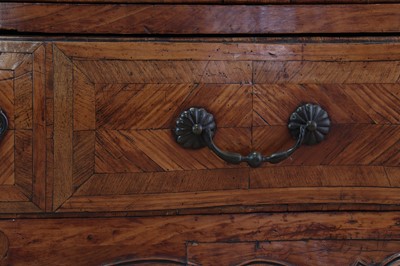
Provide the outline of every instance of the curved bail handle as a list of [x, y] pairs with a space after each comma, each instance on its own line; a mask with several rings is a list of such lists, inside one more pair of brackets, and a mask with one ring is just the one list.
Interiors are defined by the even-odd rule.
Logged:
[[184, 147], [194, 149], [206, 146], [214, 152], [219, 157], [228, 163], [237, 164], [243, 162], [247, 162], [250, 167], [259, 167], [263, 162], [278, 163], [290, 157], [302, 144], [313, 145], [323, 141], [330, 128], [330, 121], [327, 112], [318, 105], [310, 104], [306, 104], [299, 107], [292, 114], [289, 119], [288, 127], [292, 136], [297, 139], [295, 143], [292, 147], [285, 151], [278, 152], [268, 156], [264, 156], [259, 152], [255, 151], [246, 156], [244, 156], [238, 153], [221, 150], [212, 140], [216, 130], [216, 124], [213, 115], [209, 113], [203, 108], [192, 108], [183, 112], [177, 120], [175, 129], [176, 141]]
[[268, 156], [263, 156], [260, 152], [254, 151], [249, 154], [250, 155], [245, 156], [241, 155], [242, 154], [226, 151], [224, 151], [217, 147], [213, 141], [211, 132], [208, 130], [204, 133], [203, 137], [208, 147], [219, 157], [225, 161], [229, 163], [236, 164], [243, 162], [247, 162], [249, 166], [254, 167], [258, 167], [264, 162], [268, 162], [274, 164], [278, 163], [286, 159], [296, 151], [300, 147], [304, 140], [306, 129], [305, 127], [301, 127], [299, 136], [295, 144], [290, 148], [288, 150], [275, 153]]

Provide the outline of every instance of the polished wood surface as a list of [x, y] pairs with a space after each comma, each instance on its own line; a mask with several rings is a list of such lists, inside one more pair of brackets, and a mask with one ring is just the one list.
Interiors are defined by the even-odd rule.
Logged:
[[131, 261], [130, 265], [143, 265], [135, 262], [149, 262], [145, 265], [165, 265], [160, 262], [170, 262], [166, 265], [191, 265], [187, 262], [197, 265], [254, 265], [257, 261], [263, 265], [270, 265], [272, 261], [279, 262], [272, 265], [297, 265], [301, 266], [330, 265], [377, 265], [394, 266], [399, 265], [400, 237], [400, 214], [396, 212], [367, 212], [361, 213], [345, 212], [325, 213], [238, 214], [230, 215], [210, 215], [131, 218], [21, 219], [0, 221], [0, 255], [4, 254], [3, 265], [116, 265]]
[[241, 243], [199, 243], [189, 244], [188, 251], [188, 261], [201, 261], [201, 265], [263, 265], [286, 266], [339, 265], [378, 265], [395, 266], [400, 265], [400, 254], [397, 253], [400, 243], [399, 241], [383, 241], [325, 240], [309, 240], [307, 241], [277, 241]]
[[[325, 42], [265, 43], [246, 40], [223, 42], [215, 39], [211, 42], [189, 41], [73, 42], [37, 42], [3, 41], [2, 104], [11, 115], [10, 129], [2, 143], [1, 152], [16, 155], [1, 157], [9, 174], [3, 173], [1, 189], [0, 252], [4, 263], [14, 265], [32, 264], [89, 265], [126, 263], [156, 265], [164, 261], [174, 265], [269, 265], [370, 265], [376, 263], [395, 265], [399, 263], [398, 213], [362, 212], [366, 211], [398, 210], [400, 178], [399, 128], [400, 116], [399, 102], [400, 48], [397, 41], [355, 42]], [[179, 112], [192, 105], [203, 106], [214, 113], [219, 127], [215, 140], [223, 148], [247, 153], [254, 148], [268, 154], [286, 148], [293, 143], [286, 129], [287, 118], [300, 102], [317, 102], [330, 112], [333, 127], [327, 141], [315, 147], [303, 147], [287, 161], [277, 165], [267, 165], [257, 169], [226, 164], [206, 149], [193, 151], [184, 150], [175, 144], [171, 130]], [[127, 215], [145, 215], [149, 218], [113, 218]], [[312, 211], [345, 211], [355, 212], [313, 213]], [[173, 214], [199, 214], [169, 217]], [[271, 212], [276, 214], [260, 214], [256, 212]], [[311, 211], [300, 214], [287, 212]]]
[[45, 102], [44, 98], [45, 88], [45, 78], [43, 74], [45, 53], [43, 46], [35, 42], [1, 42], [0, 47], [2, 60], [1, 67], [2, 78], [0, 92], [0, 106], [9, 119], [9, 129], [0, 144], [0, 163], [1, 167], [0, 180], [2, 194], [0, 204], [1, 213], [37, 212], [45, 209], [45, 194], [46, 176], [45, 172], [46, 162], [46, 153], [45, 140], [46, 136], [45, 125]]
[[71, 143], [73, 139], [72, 103], [73, 99], [72, 86], [73, 79], [72, 64], [56, 47], [53, 51], [53, 60], [57, 62], [54, 66], [54, 150], [54, 166], [55, 170], [54, 174], [53, 193], [55, 196], [53, 200], [53, 208], [57, 208], [63, 201], [69, 197], [68, 189], [72, 189], [72, 155], [73, 150]]
[[390, 4], [364, 5], [285, 5], [279, 6], [269, 5], [136, 5], [84, 5], [62, 4], [29, 4], [5, 3], [0, 5], [0, 15], [1, 19], [0, 30], [21, 33], [46, 33], [61, 34], [65, 33], [94, 34], [194, 34], [293, 34], [338, 33], [396, 33], [400, 27], [400, 6]]
[[[398, 92], [400, 46], [396, 43], [278, 43], [226, 42], [222, 43], [182, 42], [131, 42], [127, 43], [99, 42], [56, 42], [54, 48], [62, 59], [54, 58], [57, 68], [67, 65], [74, 82], [59, 82], [69, 89], [60, 88], [61, 92], [70, 91], [70, 95], [55, 95], [55, 101], [69, 105], [66, 109], [59, 103], [55, 111], [73, 127], [73, 139], [64, 137], [55, 147], [63, 157], [63, 163], [70, 171], [59, 172], [54, 182], [63, 182], [55, 196], [62, 195], [67, 199], [55, 204], [54, 209], [63, 212], [145, 211], [242, 206], [293, 204], [375, 204], [392, 205], [398, 203], [399, 131], [400, 114]], [[202, 106], [214, 114], [219, 128], [214, 141], [224, 149], [248, 154], [253, 149], [267, 154], [285, 149], [294, 143], [286, 128], [287, 118], [302, 102], [314, 102], [322, 105], [330, 113], [333, 126], [327, 141], [313, 147], [303, 147], [289, 159], [277, 165], [266, 165], [259, 169], [250, 169], [243, 165], [229, 165], [205, 149], [192, 151], [183, 149], [175, 143], [171, 130], [179, 113], [191, 106]], [[62, 75], [60, 80], [73, 80]]]
[[[57, 42], [57, 47], [75, 61], [82, 59], [91, 60], [118, 60], [153, 61], [157, 60], [186, 61], [202, 61], [206, 60], [221, 61], [302, 61], [329, 61], [331, 65], [336, 65], [340, 62], [347, 61], [363, 62], [376, 61], [395, 61], [400, 60], [400, 38], [393, 37], [387, 38], [291, 38], [271, 38], [245, 38], [186, 38], [182, 40], [170, 39], [150, 39], [146, 43], [137, 38], [121, 39], [125, 41], [113, 44], [109, 41], [87, 42], [83, 41], [63, 43]], [[253, 40], [258, 40], [255, 44]]]
[[[45, 0], [14, 0], [0, 5], [0, 29], [3, 35], [0, 42], [0, 106], [8, 115], [10, 122], [9, 130], [0, 144], [0, 265], [170, 265], [363, 266], [400, 266], [400, 60], [400, 5], [394, 0]], [[228, 165], [207, 149], [185, 150], [175, 143], [173, 132], [175, 120], [180, 112], [191, 106], [203, 106], [214, 114], [218, 125], [215, 141], [221, 148], [246, 154], [254, 150], [267, 154], [286, 149], [294, 143], [287, 129], [287, 119], [296, 107], [305, 102], [318, 103], [329, 112], [333, 124], [327, 140], [317, 146], [303, 147], [284, 162], [254, 169], [244, 165]]]

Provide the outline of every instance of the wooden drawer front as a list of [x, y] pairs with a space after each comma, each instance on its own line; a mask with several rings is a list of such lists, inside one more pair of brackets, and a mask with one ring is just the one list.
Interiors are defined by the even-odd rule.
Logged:
[[1, 53], [0, 58], [0, 107], [5, 113], [9, 123], [8, 129], [0, 144], [0, 212], [7, 213], [30, 212], [37, 212], [45, 209], [45, 186], [46, 150], [45, 99], [45, 47], [39, 43], [5, 42], [0, 42]]
[[[101, 42], [85, 43], [55, 43], [54, 50], [54, 157], [55, 171], [53, 208], [65, 212], [87, 211], [91, 212], [184, 209], [239, 205], [324, 203], [399, 204], [400, 145], [400, 84], [400, 45], [396, 43], [369, 44], [365, 43], [299, 43], [293, 44], [166, 42], [127, 42], [113, 43]], [[267, 154], [286, 149], [293, 144], [286, 125], [291, 112], [303, 102], [318, 103], [329, 112], [333, 125], [327, 141], [315, 146], [303, 147], [287, 160], [278, 165], [264, 165], [260, 168], [250, 169], [245, 165], [228, 165], [207, 149], [185, 150], [175, 143], [172, 131], [176, 119], [180, 112], [192, 106], [204, 107], [215, 115], [218, 127], [215, 141], [221, 148], [246, 154], [253, 150]]]

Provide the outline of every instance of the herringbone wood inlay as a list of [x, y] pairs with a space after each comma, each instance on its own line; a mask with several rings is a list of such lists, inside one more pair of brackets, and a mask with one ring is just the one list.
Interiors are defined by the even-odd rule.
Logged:
[[4, 75], [5, 79], [0, 81], [0, 105], [2, 109], [6, 114], [8, 118], [9, 125], [9, 129], [11, 130], [15, 128], [14, 123], [14, 87], [13, 80], [14, 76], [12, 71], [0, 71], [0, 74]]
[[[385, 188], [400, 186], [396, 174], [399, 166], [400, 120], [399, 94], [400, 58], [393, 57], [397, 52], [392, 53], [392, 61], [386, 61], [386, 54], [377, 53], [382, 43], [367, 48], [364, 54], [343, 55], [340, 49], [322, 50], [324, 44], [308, 44], [301, 49], [302, 57], [311, 59], [294, 61], [295, 55], [269, 57], [260, 51], [263, 44], [247, 44], [260, 54], [248, 54], [244, 43], [230, 50], [220, 44], [178, 43], [166, 45], [149, 43], [148, 60], [134, 49], [143, 49], [142, 43], [123, 44], [130, 56], [127, 60], [109, 44], [105, 46], [99, 43], [102, 53], [87, 53], [88, 58], [78, 51], [85, 48], [76, 43], [60, 43], [55, 67], [66, 74], [57, 77], [61, 95], [55, 95], [55, 102], [67, 107], [55, 108], [69, 112], [59, 115], [55, 130], [70, 128], [55, 142], [55, 152], [61, 156], [58, 164], [68, 170], [56, 175], [56, 196], [54, 208], [60, 207], [60, 211], [105, 211], [104, 203], [120, 211], [207, 207], [231, 204], [272, 204], [272, 201], [257, 198], [260, 193], [279, 195], [281, 204], [312, 202], [375, 203]], [[333, 125], [327, 140], [317, 146], [303, 147], [280, 165], [266, 165], [258, 169], [249, 169], [244, 165], [229, 165], [206, 149], [185, 150], [175, 143], [172, 131], [176, 117], [184, 110], [192, 106], [204, 107], [215, 115], [217, 123], [215, 142], [223, 149], [247, 154], [254, 149], [268, 154], [287, 149], [295, 142], [289, 135], [286, 125], [289, 115], [301, 104], [306, 102], [319, 103], [330, 113]], [[184, 49], [200, 50], [203, 56], [193, 56]], [[297, 50], [295, 44], [287, 44], [275, 48]], [[388, 190], [384, 203], [395, 201]], [[350, 197], [336, 198], [340, 193], [350, 193]], [[278, 189], [291, 187], [287, 194]], [[341, 56], [342, 62], [328, 60]], [[313, 45], [317, 51], [317, 55], [310, 53]], [[315, 197], [308, 199], [308, 193], [315, 193]], [[333, 187], [342, 187], [342, 191], [335, 191]], [[144, 195], [141, 202], [136, 194]], [[156, 51], [163, 54], [157, 59]], [[364, 199], [367, 193], [373, 198]], [[297, 194], [297, 201], [290, 197]], [[73, 101], [68, 100], [71, 93]]]
[[45, 114], [44, 96], [45, 88], [45, 78], [42, 73], [45, 53], [43, 46], [39, 43], [25, 43], [2, 41], [0, 45], [0, 69], [0, 107], [6, 114], [9, 120], [9, 126], [5, 136], [0, 142], [0, 188], [2, 195], [0, 202], [0, 211], [5, 213], [37, 212], [45, 209], [45, 198], [46, 174], [44, 170], [46, 166], [45, 128], [44, 124]]
[[317, 103], [324, 107], [331, 116], [333, 124], [392, 124], [396, 125], [400, 124], [400, 98], [398, 94], [400, 90], [400, 84], [321, 84], [312, 82], [311, 84], [263, 84], [254, 86], [254, 123], [255, 126], [271, 125], [286, 125], [288, 117], [301, 102], [312, 102]]
[[[0, 143], [0, 265], [128, 265], [335, 266], [400, 266], [400, 35], [400, 4], [395, 0], [29, 0], [14, 0], [0, 4], [0, 30], [4, 35], [0, 44], [0, 105], [10, 118], [10, 127]], [[257, 150], [266, 155], [290, 148], [295, 141], [289, 134], [287, 124], [289, 116], [299, 105], [307, 102], [317, 103], [329, 112], [332, 126], [326, 140], [317, 146], [303, 146], [283, 162], [254, 168], [226, 163], [208, 149], [187, 150], [176, 143], [174, 134], [177, 116], [189, 107], [204, 107], [215, 116], [217, 127], [214, 142], [222, 149], [247, 155], [253, 166], [259, 158]], [[310, 131], [314, 123], [307, 123]]]
[[94, 159], [95, 159], [93, 151], [95, 144], [95, 131], [75, 131], [73, 137], [73, 185], [76, 189], [90, 177], [94, 174]]
[[6, 136], [1, 140], [0, 147], [0, 163], [1, 167], [0, 178], [0, 185], [13, 185], [15, 181], [14, 175], [15, 176], [14, 170], [15, 168], [14, 163], [15, 165], [14, 154], [14, 132], [13, 130], [9, 132], [8, 132]]
[[15, 135], [15, 169], [16, 183], [28, 197], [32, 197], [33, 172], [33, 162], [32, 131], [28, 130], [16, 130]]
[[[103, 126], [112, 129], [136, 129], [159, 128], [170, 128], [171, 118], [177, 112], [179, 107], [194, 89], [194, 85], [187, 84], [148, 85], [144, 85], [137, 89], [128, 87], [127, 83], [124, 87], [108, 89], [104, 91], [98, 91], [96, 95], [96, 126], [101, 127]], [[157, 115], [161, 113], [164, 114], [163, 116]]]
[[0, 185], [10, 185], [14, 184], [14, 96], [13, 79], [13, 75], [12, 71], [0, 71], [0, 72], [4, 79], [0, 81], [0, 107], [6, 114], [9, 118], [9, 132], [0, 143], [0, 163], [1, 167], [0, 178]]
[[[374, 165], [399, 166], [398, 155], [393, 151], [386, 155], [387, 150], [397, 149], [400, 138], [400, 131], [398, 126], [392, 125], [357, 124], [353, 125], [343, 124], [338, 124], [332, 128], [328, 141], [319, 144], [320, 149], [316, 149], [312, 146], [306, 146], [302, 147], [302, 152], [293, 154], [290, 159], [281, 163], [281, 165]], [[274, 151], [287, 149], [292, 141], [291, 137], [286, 135], [288, 129], [284, 126], [279, 126], [271, 127], [253, 127], [253, 144], [256, 150], [263, 150], [267, 153], [273, 153]], [[334, 146], [329, 142], [335, 142]], [[395, 157], [388, 157], [391, 155]]]

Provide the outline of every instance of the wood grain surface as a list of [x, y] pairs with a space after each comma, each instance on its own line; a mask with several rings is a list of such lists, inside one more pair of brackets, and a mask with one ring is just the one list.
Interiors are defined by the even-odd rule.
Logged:
[[0, 232], [0, 261], [4, 259], [7, 255], [8, 250], [9, 246], [9, 241], [6, 235], [1, 231]]
[[[267, 241], [263, 242], [227, 243], [199, 243], [189, 244], [188, 251], [188, 261], [201, 262], [201, 265], [270, 265], [285, 266], [338, 265], [399, 265], [400, 261], [400, 257], [398, 251], [400, 245], [400, 241], [364, 241], [344, 240], [322, 241], [280, 241], [274, 242]], [[393, 254], [397, 254], [392, 258]]]
[[[25, 209], [31, 201], [44, 210], [66, 213], [82, 212], [105, 213], [112, 209], [116, 214], [126, 212], [159, 211], [200, 212], [204, 209], [226, 211], [252, 207], [281, 210], [317, 210], [322, 207], [345, 204], [347, 209], [368, 208], [393, 208], [398, 204], [400, 152], [399, 109], [400, 46], [396, 42], [344, 43], [292, 43], [218, 42], [205, 42], [60, 42], [41, 45], [20, 42], [22, 53], [5, 40], [1, 45], [4, 68], [15, 67], [16, 82], [7, 68], [2, 73], [4, 110], [15, 115], [10, 120], [10, 131], [2, 143], [2, 153], [16, 152], [14, 156], [3, 156], [5, 170], [1, 179], [5, 191], [2, 209], [14, 208], [23, 195], [26, 201], [16, 210], [24, 212], [38, 211], [36, 207]], [[286, 130], [286, 121], [292, 111], [303, 102], [319, 103], [329, 112], [333, 125], [328, 140], [314, 147], [303, 147], [287, 160], [278, 165], [266, 165], [258, 169], [250, 169], [244, 165], [229, 165], [207, 150], [184, 150], [175, 143], [172, 132], [174, 121], [180, 112], [192, 106], [202, 106], [214, 113], [218, 126], [215, 142], [222, 148], [247, 154], [252, 150], [259, 150], [266, 154], [286, 149], [294, 143]], [[13, 183], [21, 190], [14, 195], [10, 192]]]
[[400, 200], [398, 188], [385, 188], [353, 187], [338, 188], [336, 187], [293, 187], [289, 188], [249, 189], [237, 189], [235, 190], [225, 189], [221, 191], [201, 191], [195, 192], [140, 194], [125, 195], [83, 196], [74, 196], [67, 200], [59, 210], [62, 212], [78, 212], [82, 211], [91, 212], [106, 212], [110, 210], [121, 212], [129, 211], [162, 210], [175, 210], [214, 207], [235, 206], [242, 206], [299, 204], [358, 204], [356, 203], [369, 204], [394, 205]]
[[[331, 265], [372, 266], [400, 266], [400, 43], [398, 38], [384, 36], [398, 33], [400, 26], [400, 5], [391, 0], [125, 0], [55, 0], [42, 2], [16, 0], [0, 4], [0, 30], [5, 34], [15, 34], [0, 41], [0, 106], [10, 119], [9, 130], [0, 143], [0, 265], [227, 265], [320, 266]], [[289, 116], [297, 106], [306, 102], [318, 103], [329, 112], [333, 126], [327, 140], [317, 146], [303, 147], [283, 163], [252, 169], [245, 165], [229, 165], [207, 149], [184, 150], [175, 143], [173, 132], [175, 121], [180, 112], [192, 106], [205, 107], [214, 114], [218, 127], [214, 141], [223, 149], [247, 154], [255, 149], [267, 154], [286, 149], [293, 144], [286, 125]], [[294, 36], [354, 34], [380, 35], [350, 39]], [[23, 41], [15, 35], [30, 35]], [[246, 33], [246, 38], [231, 37]], [[117, 38], [125, 35], [136, 38]], [[146, 35], [154, 39], [140, 38]]]
[[33, 143], [32, 147], [33, 153], [33, 191], [34, 189], [32, 201], [43, 210], [46, 206], [45, 190], [46, 186], [46, 144], [46, 111], [45, 84], [46, 80], [45, 71], [45, 47], [42, 45], [35, 51], [33, 61], [33, 105]]
[[0, 145], [0, 185], [2, 193], [0, 207], [2, 213], [38, 212], [45, 209], [46, 163], [45, 128], [44, 123], [45, 115], [44, 86], [45, 78], [43, 74], [44, 68], [45, 48], [36, 42], [18, 42], [2, 41], [0, 45], [1, 55], [0, 107], [6, 114], [9, 120], [9, 128]]
[[53, 202], [53, 207], [55, 208], [61, 205], [72, 193], [73, 175], [73, 147], [72, 143], [73, 137], [73, 109], [72, 105], [73, 99], [73, 92], [72, 88], [73, 82], [73, 69], [72, 64], [68, 58], [57, 48], [55, 47], [53, 51], [54, 63], [54, 137], [54, 178], [53, 193], [54, 197]]
[[110, 41], [97, 41], [87, 42], [83, 41], [57, 42], [57, 46], [74, 60], [133, 60], [137, 61], [160, 60], [171, 60], [202, 61], [206, 60], [221, 61], [230, 61], [234, 60], [247, 61], [327, 61], [334, 65], [343, 61], [362, 62], [379, 61], [395, 61], [400, 59], [400, 49], [399, 38], [393, 37], [325, 38], [313, 38], [309, 37], [297, 38], [224, 38], [180, 38], [153, 39], [145, 42], [138, 38], [116, 39], [121, 41], [117, 44]]
[[256, 34], [290, 34], [313, 33], [365, 33], [398, 32], [400, 25], [399, 17], [400, 11], [400, 6], [391, 4], [369, 5], [286, 5], [174, 5], [117, 5], [113, 4], [99, 5], [47, 4], [33, 4], [3, 3], [0, 7], [0, 29], [20, 33], [48, 33], [113, 34]]
[[[59, 205], [59, 212], [106, 212], [111, 208], [118, 212], [198, 209], [264, 205], [278, 205], [305, 204], [373, 204], [396, 205], [399, 184], [397, 173], [400, 164], [399, 139], [400, 111], [399, 107], [400, 47], [395, 42], [353, 43], [284, 43], [223, 42], [136, 42], [119, 43], [95, 42], [57, 42], [56, 47], [71, 70], [72, 85], [73, 139], [62, 138], [64, 147], [72, 147], [71, 154], [62, 152], [73, 173], [68, 185], [61, 186], [71, 197]], [[174, 121], [180, 112], [192, 106], [205, 107], [214, 114], [218, 125], [215, 141], [221, 148], [246, 154], [253, 150], [259, 150], [266, 154], [286, 149], [294, 143], [286, 129], [287, 119], [296, 107], [305, 102], [318, 103], [329, 112], [333, 124], [328, 140], [314, 147], [303, 147], [287, 160], [278, 165], [265, 165], [259, 169], [249, 169], [244, 165], [229, 165], [207, 150], [184, 150], [175, 143], [172, 132]], [[65, 112], [58, 114], [65, 118]]]
[[282, 263], [273, 265], [375, 265], [371, 263], [389, 266], [398, 265], [398, 255], [400, 247], [400, 216], [398, 212], [366, 212], [362, 213], [346, 212], [332, 212], [330, 213], [304, 213], [209, 215], [132, 218], [20, 219], [0, 221], [0, 226], [9, 243], [7, 254], [2, 263], [6, 265], [116, 265], [123, 262], [146, 260], [152, 265], [165, 265], [156, 262], [165, 261], [177, 261], [183, 263], [189, 262], [198, 265], [252, 265], [256, 262], [263, 263], [275, 261]]

